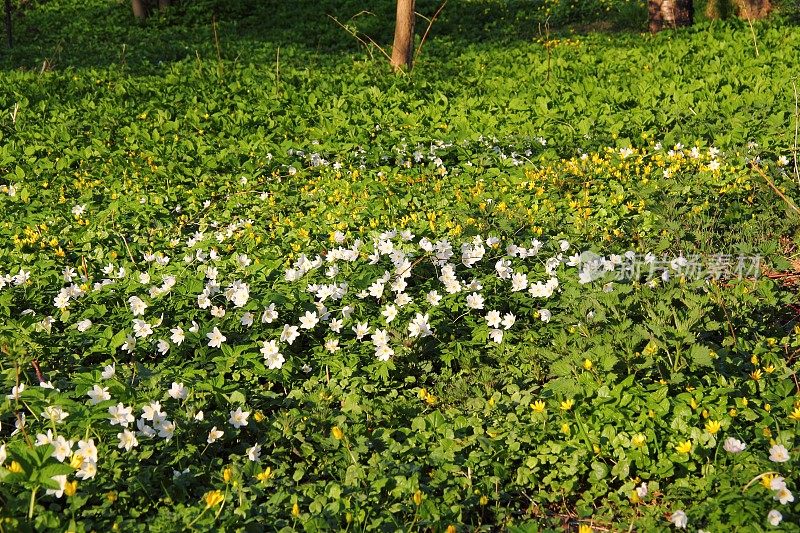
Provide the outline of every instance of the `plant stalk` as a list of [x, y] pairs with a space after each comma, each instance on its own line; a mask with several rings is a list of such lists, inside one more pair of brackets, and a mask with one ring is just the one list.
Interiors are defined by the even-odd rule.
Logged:
[[28, 515], [28, 520], [32, 520], [34, 512], [35, 506], [36, 494], [38, 490], [38, 486], [35, 486], [32, 490], [30, 499]]

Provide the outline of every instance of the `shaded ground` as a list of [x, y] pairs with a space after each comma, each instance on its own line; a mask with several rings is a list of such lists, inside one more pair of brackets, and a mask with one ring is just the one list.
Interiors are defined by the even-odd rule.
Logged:
[[[196, 56], [217, 57], [212, 20], [216, 23], [221, 55], [224, 59], [238, 59], [245, 62], [274, 61], [279, 46], [285, 54], [300, 53], [314, 55], [364, 52], [364, 47], [332, 18], [387, 48], [392, 39], [395, 3], [391, 0], [345, 1], [328, 0], [264, 1], [251, 0], [179, 2], [165, 14], [155, 16], [146, 22], [144, 33], [133, 21], [128, 2], [82, 2], [70, 1], [48, 2], [38, 9], [24, 9], [15, 13], [15, 49], [0, 48], [0, 66], [7, 68], [40, 68], [46, 60], [45, 68], [98, 67], [119, 64], [142, 72], [160, 64]], [[482, 42], [528, 41], [567, 25], [589, 28], [643, 28], [646, 15], [637, 2], [626, 1], [611, 3], [602, 1], [576, 2], [562, 5], [540, 0], [488, 1], [451, 2], [445, 6], [430, 33], [431, 42], [439, 40], [458, 50]], [[420, 15], [430, 18], [442, 3], [432, 0], [419, 0], [416, 7]], [[423, 33], [429, 23], [421, 16], [418, 20], [418, 35]]]

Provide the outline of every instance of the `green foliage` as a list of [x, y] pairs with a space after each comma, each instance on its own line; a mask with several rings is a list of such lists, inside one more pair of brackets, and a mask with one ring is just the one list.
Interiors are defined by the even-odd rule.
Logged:
[[[412, 75], [390, 76], [379, 52], [354, 42], [326, 14], [385, 44], [391, 35], [391, 2], [375, 2], [361, 15], [362, 2], [182, 2], [136, 27], [124, 2], [35, 2], [17, 12], [17, 47], [3, 56], [0, 77], [0, 299], [0, 519], [3, 530], [436, 530], [555, 530], [591, 524], [614, 530], [666, 530], [683, 509], [692, 529], [768, 529], [767, 512], [780, 509], [786, 530], [798, 522], [798, 503], [779, 503], [780, 476], [790, 492], [798, 489], [798, 331], [794, 291], [766, 275], [790, 269], [798, 228], [796, 215], [766, 182], [795, 199], [799, 188], [791, 166], [794, 102], [788, 81], [798, 68], [796, 29], [780, 20], [754, 25], [760, 53], [756, 56], [750, 29], [735, 21], [658, 35], [574, 33], [602, 16], [636, 27], [641, 5], [603, 2], [465, 2], [445, 8]], [[431, 14], [439, 4], [419, 1], [419, 11]], [[297, 339], [287, 340], [285, 326], [299, 326]], [[212, 12], [220, 41], [219, 60], [213, 36]], [[740, 257], [757, 257], [761, 265], [738, 264]], [[514, 290], [511, 272], [527, 281]], [[368, 323], [369, 333], [359, 339], [358, 324]]]

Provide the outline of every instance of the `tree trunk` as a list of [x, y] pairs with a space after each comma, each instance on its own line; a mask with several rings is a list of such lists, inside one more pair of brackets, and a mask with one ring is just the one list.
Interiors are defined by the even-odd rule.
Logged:
[[145, 0], [132, 0], [132, 6], [133, 14], [138, 21], [144, 21], [147, 17], [147, 11], [145, 3]]
[[7, 43], [9, 48], [13, 47], [12, 17], [12, 9], [11, 0], [5, 0], [5, 28], [7, 39]]
[[649, 28], [651, 32], [657, 32], [667, 28], [673, 28], [687, 26], [693, 24], [693, 4], [692, 0], [648, 0]]
[[740, 17], [748, 20], [765, 18], [768, 15], [772, 8], [770, 0], [734, 0], [738, 8], [738, 13]]
[[711, 19], [725, 19], [735, 14], [742, 18], [747, 20], [760, 19], [766, 17], [772, 9], [771, 0], [709, 0], [706, 9], [706, 15]]
[[397, 0], [396, 24], [391, 63], [396, 72], [404, 68], [411, 68], [413, 61], [414, 31], [415, 16], [414, 11], [414, 0]]
[[732, 0], [708, 0], [706, 7], [706, 16], [710, 19], [726, 19], [733, 15], [734, 11], [734, 6]]

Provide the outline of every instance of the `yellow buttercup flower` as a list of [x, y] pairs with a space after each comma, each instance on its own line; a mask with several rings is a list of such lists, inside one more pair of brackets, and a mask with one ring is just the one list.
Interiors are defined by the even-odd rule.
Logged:
[[631, 444], [636, 447], [643, 447], [646, 441], [646, 437], [642, 434], [638, 434], [633, 436], [631, 440]]
[[593, 365], [592, 361], [588, 358], [584, 360], [583, 365], [584, 369], [587, 370], [587, 371], [592, 369]]
[[69, 497], [73, 496], [76, 492], [77, 491], [78, 481], [74, 480], [70, 482], [66, 482], [64, 488], [64, 493]]
[[654, 341], [650, 341], [645, 347], [643, 351], [644, 355], [648, 356], [652, 356], [656, 354], [659, 350], [658, 346]]
[[792, 413], [790, 414], [789, 414], [788, 418], [793, 420], [796, 421], [800, 421], [800, 407], [795, 407]]
[[564, 401], [560, 404], [561, 409], [566, 411], [571, 409], [574, 405], [574, 401], [573, 399], [569, 399]]
[[775, 367], [773, 364], [769, 364], [763, 368], [766, 373], [769, 374], [773, 373], [775, 371]]
[[561, 427], [561, 432], [565, 434], [565, 435], [569, 435], [570, 433], [570, 427], [568, 423], [563, 423]]
[[12, 461], [10, 465], [8, 466], [8, 470], [12, 473], [22, 473], [23, 469], [19, 462], [15, 461]]
[[291, 512], [292, 516], [296, 518], [300, 516], [300, 510], [298, 502], [294, 502]]
[[[543, 413], [545, 410], [545, 403], [541, 400], [537, 400], [530, 404], [531, 409], [536, 413]], [[800, 413], [800, 410], [797, 411]]]
[[436, 403], [436, 397], [430, 393], [425, 388], [421, 388], [418, 393], [420, 399], [425, 401], [427, 404], [432, 405]]
[[220, 490], [215, 490], [206, 492], [202, 498], [206, 505], [206, 508], [211, 508], [219, 504], [224, 500], [224, 496]]
[[721, 422], [714, 420], [710, 420], [705, 424], [705, 428], [709, 433], [713, 435], [717, 433], [721, 428]]
[[260, 422], [264, 420], [265, 418], [264, 414], [259, 410], [253, 414], [254, 419], [256, 422]]
[[[592, 533], [593, 529], [590, 525], [586, 524], [580, 524], [578, 529], [578, 533]], [[634, 493], [635, 495], [635, 490]]]
[[417, 490], [414, 494], [412, 498], [414, 503], [418, 506], [421, 505], [423, 498], [423, 494], [421, 490]]
[[338, 426], [334, 426], [331, 431], [332, 435], [336, 440], [340, 440], [344, 437], [344, 433], [343, 432]]
[[687, 454], [691, 452], [692, 448], [692, 444], [691, 440], [688, 440], [683, 442], [676, 445], [675, 446], [676, 451]]
[[260, 481], [265, 481], [271, 478], [272, 476], [272, 471], [271, 467], [266, 467], [266, 469], [262, 472], [258, 473], [256, 477]]
[[751, 373], [750, 376], [753, 380], [758, 381], [762, 378], [762, 373], [760, 369], [757, 369]]
[[233, 476], [233, 471], [231, 467], [226, 467], [223, 471], [223, 479], [225, 483], [230, 483], [231, 480]]
[[80, 469], [83, 463], [84, 459], [82, 455], [78, 453], [73, 453], [70, 463], [70, 466], [75, 469]]

